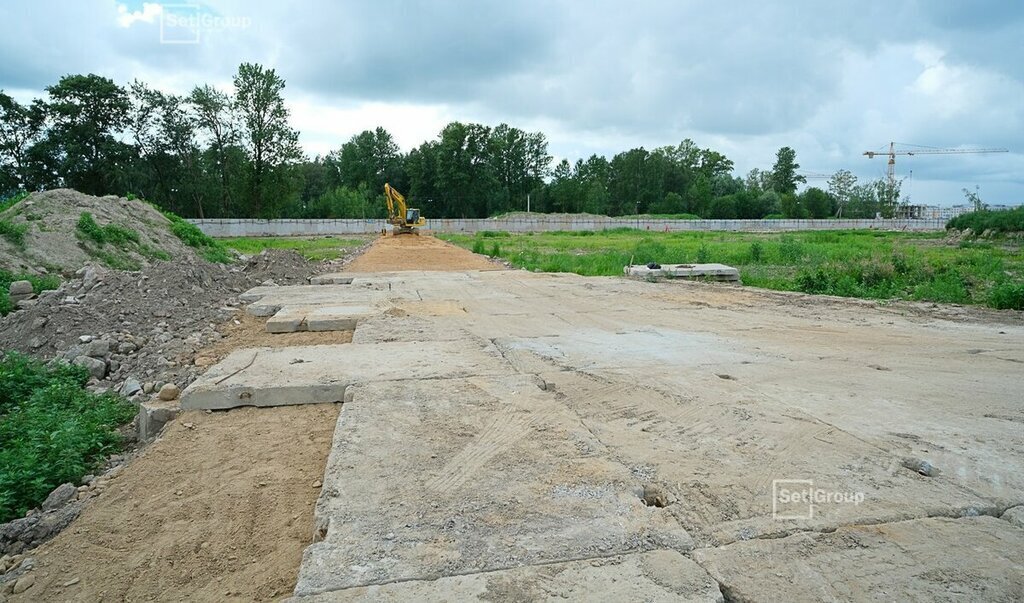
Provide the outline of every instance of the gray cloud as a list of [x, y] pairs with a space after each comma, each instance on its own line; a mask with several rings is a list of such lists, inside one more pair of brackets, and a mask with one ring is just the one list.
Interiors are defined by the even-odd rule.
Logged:
[[[263, 62], [288, 79], [288, 91], [327, 107], [374, 102], [445, 106], [452, 116], [546, 128], [555, 154], [613, 153], [639, 143], [650, 148], [689, 137], [729, 153], [741, 171], [770, 165], [779, 146], [793, 145], [803, 166], [821, 172], [847, 167], [867, 178], [884, 170], [884, 162], [870, 163], [859, 153], [894, 140], [939, 146], [970, 144], [1009, 147], [1017, 152], [998, 156], [962, 156], [898, 161], [920, 181], [932, 180], [943, 201], [959, 200], [959, 183], [983, 182], [1007, 201], [1024, 200], [1022, 141], [1024, 129], [1024, 69], [1019, 42], [1024, 5], [1000, 1], [891, 3], [878, 0], [828, 6], [815, 2], [634, 2], [446, 1], [419, 5], [398, 0], [258, 5], [240, 0], [213, 1], [204, 10], [222, 16], [247, 18], [247, 26], [205, 33], [200, 46], [161, 46], [158, 23], [138, 22], [127, 28], [117, 25], [118, 1], [68, 2], [23, 0], [0, 6], [0, 16], [18, 32], [0, 40], [0, 88], [38, 90], [68, 72], [97, 72], [125, 82], [137, 77], [158, 85], [184, 88], [200, 82], [226, 82], [241, 61]], [[141, 2], [130, 0], [128, 9], [141, 10]]]

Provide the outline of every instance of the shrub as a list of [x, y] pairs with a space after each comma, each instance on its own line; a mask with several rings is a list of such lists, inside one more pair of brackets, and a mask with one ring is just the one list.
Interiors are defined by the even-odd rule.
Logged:
[[485, 242], [481, 239], [474, 239], [472, 247], [472, 252], [476, 254], [485, 255]]
[[77, 483], [85, 473], [95, 468], [105, 456], [120, 449], [123, 440], [115, 428], [132, 420], [136, 413], [135, 406], [113, 394], [94, 395], [83, 388], [88, 374], [82, 369], [64, 364], [50, 366], [13, 352], [7, 354], [0, 363], [0, 523], [18, 517], [39, 504], [54, 487], [66, 482]]
[[1024, 205], [1011, 210], [997, 211], [982, 210], [963, 214], [952, 219], [946, 225], [946, 229], [969, 229], [979, 235], [987, 230], [1001, 234], [1016, 232], [1024, 232]]
[[706, 245], [702, 243], [697, 251], [696, 258], [697, 263], [709, 263], [711, 259], [710, 251]]
[[494, 242], [489, 255], [496, 258], [501, 256], [501, 250], [500, 246], [498, 242]]
[[752, 263], [758, 263], [762, 260], [764, 253], [764, 249], [762, 244], [758, 241], [753, 241], [750, 246], [750, 251], [749, 255]]
[[508, 238], [512, 235], [506, 231], [492, 231], [486, 230], [478, 232], [478, 236], [489, 238]]
[[207, 235], [194, 225], [173, 213], [159, 210], [171, 223], [170, 231], [187, 246], [197, 249], [202, 257], [211, 263], [229, 263], [233, 260], [230, 255], [220, 243]]
[[787, 236], [783, 236], [779, 245], [779, 254], [784, 263], [793, 264], [798, 263], [802, 258], [804, 254], [803, 245], [793, 237]]
[[1003, 309], [1024, 310], [1024, 282], [1011, 282], [1007, 281], [995, 285], [991, 290], [988, 297], [988, 305], [997, 309]]

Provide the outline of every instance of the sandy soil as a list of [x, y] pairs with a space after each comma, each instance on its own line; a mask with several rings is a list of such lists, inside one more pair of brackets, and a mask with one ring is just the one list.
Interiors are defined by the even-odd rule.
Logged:
[[345, 267], [345, 272], [373, 272], [417, 270], [501, 270], [503, 266], [471, 252], [428, 235], [406, 235], [394, 236], [388, 235], [377, 240], [368, 250]]
[[313, 511], [338, 411], [336, 405], [312, 405], [268, 409], [244, 408], [220, 413], [186, 412], [167, 428], [161, 438], [126, 467], [65, 532], [33, 553], [37, 561], [35, 586], [10, 601], [139, 601], [143, 600], [238, 601], [274, 600], [290, 594], [304, 547], [309, 544], [313, 530]]

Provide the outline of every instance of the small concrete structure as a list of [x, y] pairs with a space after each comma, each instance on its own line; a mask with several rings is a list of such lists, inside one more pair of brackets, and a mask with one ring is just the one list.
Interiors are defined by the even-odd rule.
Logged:
[[286, 333], [304, 331], [329, 331], [354, 330], [360, 320], [383, 312], [371, 306], [350, 305], [352, 306], [290, 307], [284, 307], [267, 320], [266, 329], [268, 333]]
[[740, 282], [740, 274], [738, 269], [718, 263], [708, 263], [706, 264], [668, 264], [662, 265], [658, 268], [649, 268], [645, 265], [626, 266], [623, 273], [627, 276], [641, 278], [656, 278], [660, 277], [693, 280], [710, 280], [724, 282]]

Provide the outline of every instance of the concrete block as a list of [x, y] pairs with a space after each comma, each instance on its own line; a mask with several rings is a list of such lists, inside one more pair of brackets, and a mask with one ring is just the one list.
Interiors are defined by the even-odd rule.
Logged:
[[675, 278], [691, 280], [703, 279], [727, 282], [738, 282], [740, 278], [739, 270], [733, 267], [715, 263], [707, 264], [665, 264], [658, 268], [649, 268], [645, 265], [624, 266], [624, 274], [631, 277], [644, 278], [654, 278], [658, 277]]
[[450, 601], [541, 600], [687, 602], [722, 602], [723, 598], [717, 583], [697, 564], [677, 552], [662, 550], [651, 552], [533, 566], [447, 577], [429, 581], [418, 580], [338, 590], [315, 595], [294, 597], [291, 601], [298, 603], [380, 602], [393, 603], [416, 601], [431, 603], [446, 603]]
[[326, 274], [324, 275], [315, 276], [310, 279], [310, 283], [313, 285], [323, 285], [327, 284], [346, 285], [353, 283], [353, 277], [349, 276], [345, 276], [338, 274]]
[[270, 406], [343, 401], [346, 387], [353, 384], [379, 381], [447, 379], [476, 375], [494, 375], [510, 371], [509, 366], [490, 342], [458, 342], [403, 342], [376, 344], [355, 344], [245, 349], [237, 350], [209, 370], [182, 393], [182, 408], [222, 409], [243, 406]]
[[176, 418], [180, 410], [178, 401], [164, 401], [155, 399], [141, 403], [137, 419], [138, 425], [138, 437], [141, 442], [146, 442], [154, 440], [166, 424]]
[[306, 330], [311, 331], [330, 331], [353, 330], [361, 320], [379, 313], [379, 309], [369, 306], [330, 306], [313, 308], [306, 314]]
[[266, 331], [270, 333], [288, 333], [307, 330], [305, 322], [308, 308], [302, 307], [287, 307], [279, 310], [273, 316], [269, 318], [266, 324]]

